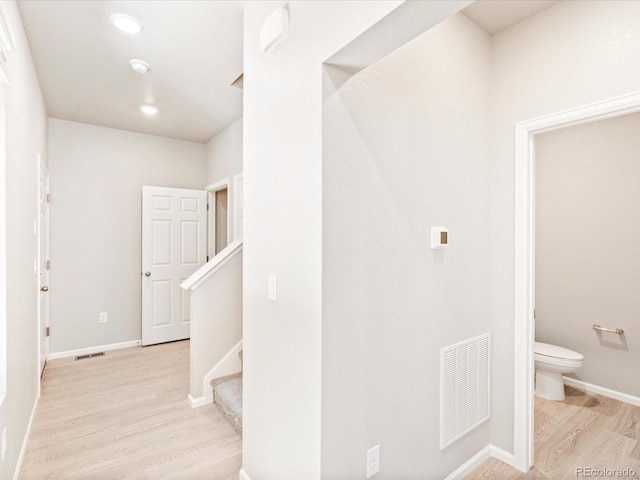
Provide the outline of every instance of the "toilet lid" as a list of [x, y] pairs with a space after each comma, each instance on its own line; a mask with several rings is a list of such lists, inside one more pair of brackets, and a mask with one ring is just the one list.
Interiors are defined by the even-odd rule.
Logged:
[[554, 345], [549, 344], [540, 342], [535, 342], [534, 347], [535, 353], [540, 355], [574, 361], [580, 361], [584, 359], [583, 355], [568, 349]]

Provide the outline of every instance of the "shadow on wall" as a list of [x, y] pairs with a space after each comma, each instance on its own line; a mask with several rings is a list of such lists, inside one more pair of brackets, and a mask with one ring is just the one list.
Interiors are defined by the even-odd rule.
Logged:
[[596, 331], [596, 335], [598, 339], [599, 344], [603, 347], [618, 350], [629, 351], [629, 349], [626, 336], [624, 334], [620, 335], [613, 335], [609, 333], [604, 332]]

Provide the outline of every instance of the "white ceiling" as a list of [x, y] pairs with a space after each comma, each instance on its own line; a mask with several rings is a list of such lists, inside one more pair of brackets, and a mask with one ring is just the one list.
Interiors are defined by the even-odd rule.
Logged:
[[489, 35], [493, 35], [551, 6], [560, 0], [478, 0], [461, 11], [471, 20], [486, 31]]
[[[242, 90], [229, 85], [242, 73], [243, 1], [144, 0], [140, 1], [88, 0], [20, 0], [18, 5], [50, 117], [204, 143], [242, 115]], [[144, 29], [139, 35], [121, 33], [110, 24], [109, 15], [113, 13], [124, 13], [134, 16], [143, 23]], [[128, 63], [133, 57], [150, 63], [151, 71], [145, 75], [135, 73]], [[156, 104], [161, 111], [151, 118], [139, 111], [139, 105], [146, 101]]]
[[[230, 85], [242, 74], [243, 0], [19, 0], [18, 4], [50, 117], [205, 143], [242, 115], [242, 89]], [[492, 35], [554, 4], [558, 0], [479, 0], [463, 10], [464, 14]], [[108, 20], [111, 13], [126, 13], [142, 21], [145, 29], [138, 35], [128, 35], [115, 29]], [[145, 75], [136, 74], [127, 63], [134, 57], [150, 63], [151, 71]], [[151, 118], [140, 112], [139, 105], [145, 102], [155, 103], [161, 111]]]

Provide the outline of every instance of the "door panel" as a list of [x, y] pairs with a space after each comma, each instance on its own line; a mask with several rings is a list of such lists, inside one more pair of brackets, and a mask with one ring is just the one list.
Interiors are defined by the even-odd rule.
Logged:
[[[188, 323], [190, 320], [190, 291], [181, 289], [181, 323]], [[180, 280], [180, 284], [181, 283], [188, 278], [184, 278]]]
[[160, 327], [168, 325], [171, 325], [171, 309], [172, 284], [171, 280], [152, 280], [152, 302], [153, 306], [152, 315], [152, 327]]
[[198, 236], [200, 224], [196, 221], [181, 221], [181, 252], [182, 254], [181, 259], [182, 265], [191, 265], [198, 264], [199, 254], [200, 256]]
[[180, 283], [205, 263], [206, 249], [206, 207], [204, 191], [144, 186], [143, 191], [143, 212], [142, 319], [142, 344], [147, 345], [189, 338], [189, 297], [180, 287]]
[[152, 266], [163, 266], [171, 264], [171, 239], [171, 220], [152, 220], [152, 250], [153, 254], [152, 261]]

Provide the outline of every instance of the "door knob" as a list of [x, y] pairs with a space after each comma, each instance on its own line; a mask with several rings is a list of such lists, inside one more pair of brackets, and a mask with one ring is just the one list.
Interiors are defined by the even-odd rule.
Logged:
[[43, 286], [39, 289], [43, 292], [48, 292], [49, 288], [48, 286]]
[[145, 276], [149, 277], [150, 275], [151, 277], [151, 272], [147, 271], [146, 273], [145, 271]]

